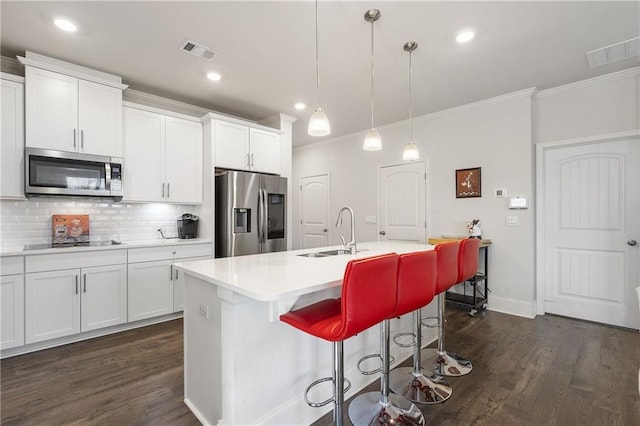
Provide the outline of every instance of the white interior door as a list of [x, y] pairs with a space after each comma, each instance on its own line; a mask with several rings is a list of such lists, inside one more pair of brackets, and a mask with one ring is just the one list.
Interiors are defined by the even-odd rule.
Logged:
[[413, 162], [399, 165], [379, 168], [379, 240], [401, 240], [425, 243], [427, 234], [426, 223], [426, 164], [422, 162]]
[[640, 284], [639, 269], [640, 257], [638, 245], [632, 242], [639, 240], [640, 202], [640, 137], [577, 145], [561, 146], [544, 150], [543, 183], [542, 188], [544, 224], [543, 237], [544, 308], [546, 312], [638, 329], [639, 325], [638, 303], [634, 288]]
[[301, 178], [301, 217], [301, 248], [310, 248], [323, 247], [329, 245], [329, 218], [330, 180], [328, 174], [306, 177]]

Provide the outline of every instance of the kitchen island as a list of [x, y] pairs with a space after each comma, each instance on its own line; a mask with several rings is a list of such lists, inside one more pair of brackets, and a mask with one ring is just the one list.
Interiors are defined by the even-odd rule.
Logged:
[[[331, 410], [331, 404], [321, 408], [310, 408], [303, 400], [304, 389], [314, 380], [331, 375], [332, 344], [305, 334], [279, 321], [280, 314], [326, 298], [339, 297], [345, 267], [349, 260], [391, 252], [402, 253], [433, 249], [430, 245], [390, 242], [372, 242], [358, 244], [357, 255], [343, 254], [321, 257], [308, 257], [303, 255], [342, 247], [329, 247], [179, 263], [175, 266], [185, 273], [184, 338], [184, 351], [185, 402], [203, 424], [245, 425], [252, 424], [294, 425], [309, 424]], [[362, 355], [379, 352], [379, 329], [374, 327], [347, 340], [344, 346], [345, 376], [354, 384], [345, 399], [377, 379], [378, 375], [363, 376], [356, 368], [357, 361]], [[391, 332], [412, 330], [411, 314], [392, 322]], [[398, 363], [410, 356], [413, 350], [392, 345], [391, 352]], [[330, 383], [309, 396], [313, 400], [324, 400], [332, 394]], [[429, 329], [423, 339], [425, 345], [435, 340], [435, 330]], [[426, 310], [435, 315], [435, 306], [428, 306]]]

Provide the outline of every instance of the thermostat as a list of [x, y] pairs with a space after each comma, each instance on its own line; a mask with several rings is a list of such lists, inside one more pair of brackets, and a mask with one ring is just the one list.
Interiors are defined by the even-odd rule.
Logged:
[[509, 201], [509, 208], [512, 209], [527, 209], [528, 207], [526, 198], [516, 197], [514, 198], [510, 198]]

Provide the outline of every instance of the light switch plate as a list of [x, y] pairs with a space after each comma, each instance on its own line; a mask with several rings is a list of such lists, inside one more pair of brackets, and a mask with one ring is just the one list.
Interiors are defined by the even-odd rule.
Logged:
[[519, 226], [519, 217], [517, 216], [506, 216], [505, 221], [506, 226]]

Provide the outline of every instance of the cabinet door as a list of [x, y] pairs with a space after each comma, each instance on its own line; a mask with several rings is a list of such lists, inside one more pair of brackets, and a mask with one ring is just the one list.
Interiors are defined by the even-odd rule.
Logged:
[[219, 167], [243, 170], [249, 170], [249, 161], [248, 157], [249, 149], [249, 128], [246, 126], [220, 121], [216, 121], [215, 126], [215, 166]]
[[118, 157], [122, 156], [122, 89], [82, 80], [78, 81], [78, 100], [79, 106], [78, 125], [80, 133], [78, 142], [79, 152], [101, 155]]
[[[184, 273], [173, 267], [174, 287], [174, 312], [183, 311], [184, 307]], [[211, 256], [204, 256], [202, 257], [197, 257], [193, 258], [183, 259], [176, 260], [176, 262], [185, 262], [211, 259]]]
[[163, 115], [131, 108], [124, 108], [124, 199], [128, 201], [164, 201], [164, 155], [165, 119]]
[[279, 134], [258, 129], [250, 128], [250, 162], [252, 171], [280, 174], [280, 138]]
[[78, 80], [72, 77], [40, 69], [27, 66], [25, 72], [26, 88], [26, 146], [66, 151], [77, 151], [79, 131], [77, 123], [78, 115]]
[[162, 315], [173, 312], [173, 293], [172, 260], [159, 261], [136, 263], [128, 265], [128, 321], [130, 322]]
[[167, 185], [166, 200], [172, 202], [197, 204], [202, 203], [202, 170], [203, 166], [202, 137], [202, 126], [200, 122], [195, 122], [172, 117], [165, 117], [166, 128], [166, 168], [165, 177]]
[[25, 198], [24, 189], [24, 85], [20, 83], [1, 79], [1, 109], [0, 172], [0, 197]]
[[81, 270], [82, 277], [81, 302], [81, 331], [87, 331], [127, 322], [127, 284], [126, 265], [115, 265], [85, 268]]
[[0, 325], [1, 329], [0, 333], [0, 348], [2, 350], [14, 347], [24, 345], [25, 341], [24, 318], [24, 273], [17, 275], [9, 275], [0, 277]]
[[80, 269], [26, 274], [25, 302], [25, 339], [27, 344], [74, 334], [80, 333]]

